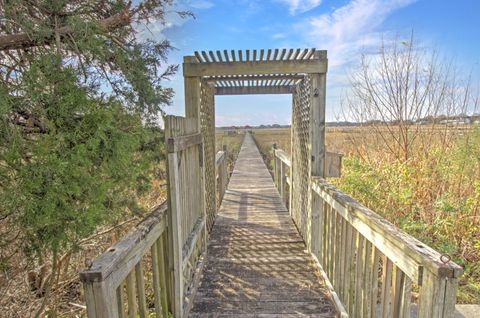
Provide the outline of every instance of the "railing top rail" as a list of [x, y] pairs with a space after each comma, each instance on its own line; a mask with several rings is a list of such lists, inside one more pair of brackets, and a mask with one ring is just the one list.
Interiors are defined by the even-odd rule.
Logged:
[[[451, 261], [444, 262], [444, 255], [436, 251], [398, 228], [376, 213], [361, 204], [349, 196], [345, 194], [321, 178], [317, 177], [312, 177], [312, 189], [320, 195], [325, 192], [348, 211], [347, 220], [350, 224], [355, 224], [359, 227], [361, 226], [364, 233], [369, 233], [367, 239], [375, 239], [379, 242], [389, 243], [384, 246], [395, 246], [400, 251], [404, 257], [411, 259], [415, 263], [426, 268], [439, 277], [459, 277], [463, 271], [462, 267]], [[421, 282], [421, 272], [418, 277]], [[398, 255], [398, 259], [403, 256]]]
[[95, 259], [89, 268], [79, 274], [82, 282], [100, 282], [105, 280], [115, 271], [116, 281], [121, 282], [135, 266], [140, 260], [144, 253], [163, 232], [166, 228], [166, 221], [167, 203], [165, 202], [153, 209], [151, 213], [135, 227], [136, 228], [124, 238], [113, 245], [105, 252]]
[[222, 161], [224, 161], [226, 157], [225, 155], [225, 151], [218, 151], [216, 154], [216, 160], [215, 158], [216, 166], [221, 165]]
[[274, 152], [275, 156], [281, 160], [284, 163], [288, 166], [292, 165], [291, 164], [291, 160], [290, 157], [286, 152], [281, 149], [275, 149]]

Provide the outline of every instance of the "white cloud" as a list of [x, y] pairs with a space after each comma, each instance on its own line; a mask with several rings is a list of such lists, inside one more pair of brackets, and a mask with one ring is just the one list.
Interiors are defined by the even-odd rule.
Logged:
[[381, 39], [381, 30], [378, 29], [383, 23], [387, 17], [395, 11], [416, 1], [417, 0], [352, 0], [347, 4], [337, 9], [330, 13], [311, 18], [304, 25], [305, 28], [310, 30], [308, 36], [309, 41], [320, 48], [329, 50], [329, 65], [335, 67], [350, 62], [354, 56], [358, 54], [361, 48], [370, 48], [378, 46]]
[[212, 1], [204, 0], [188, 0], [190, 1], [186, 1], [186, 5], [193, 8], [198, 9], [208, 9], [214, 6], [215, 5]]
[[276, 33], [272, 35], [272, 38], [275, 39], [285, 39], [287, 36], [287, 34], [283, 33]]
[[323, 0], [278, 0], [287, 5], [288, 5], [290, 14], [294, 15], [297, 13], [301, 13], [306, 12], [320, 5], [322, 1]]

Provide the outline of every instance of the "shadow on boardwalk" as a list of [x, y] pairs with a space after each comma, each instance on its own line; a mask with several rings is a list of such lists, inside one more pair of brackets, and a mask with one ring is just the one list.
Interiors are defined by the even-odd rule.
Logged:
[[195, 317], [294, 317], [298, 316], [319, 317], [335, 317], [335, 310], [333, 304], [313, 261], [306, 250], [304, 243], [283, 204], [270, 175], [251, 136], [247, 134], [238, 157], [231, 179], [210, 238], [204, 271], [190, 316]]

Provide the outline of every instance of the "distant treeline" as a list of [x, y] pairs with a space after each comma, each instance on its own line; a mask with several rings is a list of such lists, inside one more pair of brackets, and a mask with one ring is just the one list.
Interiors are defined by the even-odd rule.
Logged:
[[[462, 115], [450, 116], [445, 115], [433, 116], [428, 116], [414, 121], [414, 120], [407, 121], [407, 123], [414, 124], [420, 124], [424, 125], [431, 124], [480, 124], [480, 114], [476, 114], [470, 115], [460, 114]], [[374, 125], [386, 124], [387, 122], [383, 122], [379, 120], [373, 120], [365, 122], [359, 123], [361, 122], [340, 121], [328, 122], [326, 124], [327, 127], [342, 127], [357, 126]], [[249, 129], [267, 129], [290, 128], [290, 125], [269, 124], [267, 125], [263, 125], [253, 126], [249, 125], [241, 126], [225, 126], [217, 127], [217, 129], [222, 130]], [[395, 120], [388, 123], [389, 124], [396, 124]]]

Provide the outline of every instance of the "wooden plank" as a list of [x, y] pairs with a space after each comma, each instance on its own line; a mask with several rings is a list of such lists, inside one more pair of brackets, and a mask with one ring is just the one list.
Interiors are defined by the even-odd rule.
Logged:
[[160, 261], [157, 248], [158, 240], [151, 246], [152, 268], [152, 288], [154, 292], [154, 306], [156, 317], [162, 317], [161, 291], [159, 265]]
[[267, 94], [291, 94], [293, 89], [292, 86], [284, 85], [286, 86], [243, 86], [221, 87], [215, 87], [215, 95], [244, 95]]
[[197, 134], [193, 134], [182, 136], [173, 137], [167, 138], [166, 147], [167, 152], [170, 153], [176, 152], [184, 150], [189, 147], [202, 143], [203, 138], [201, 133], [195, 133]]
[[167, 237], [164, 233], [157, 242], [157, 250], [159, 262], [160, 285], [161, 297], [161, 302], [163, 317], [168, 317], [169, 313], [169, 306], [167, 288], [167, 277], [168, 270], [166, 264], [165, 245], [165, 241]]
[[364, 293], [363, 295], [364, 279], [365, 279], [363, 269], [364, 271], [364, 250], [365, 240], [362, 235], [358, 235], [358, 240], [356, 254], [355, 277], [355, 298], [354, 303], [355, 301], [354, 317], [361, 317], [363, 312], [363, 303]]
[[[193, 63], [191, 62], [184, 62], [183, 67], [183, 76], [188, 77], [216, 76], [225, 75], [243, 75], [266, 74], [281, 74], [304, 73], [310, 74], [317, 73], [327, 73], [327, 61], [312, 59], [313, 60], [291, 61], [293, 60], [275, 61], [260, 61], [238, 62]], [[263, 59], [262, 52], [260, 58]]]
[[382, 289], [381, 291], [380, 306], [381, 313], [380, 316], [382, 318], [388, 318], [392, 317], [391, 314], [391, 298], [392, 278], [392, 274], [393, 264], [391, 260], [385, 257], [383, 259]]
[[[363, 271], [364, 275], [363, 295], [362, 299], [363, 317], [371, 317], [372, 313], [372, 308], [371, 304], [372, 294], [372, 262], [373, 256], [372, 249], [373, 245], [367, 240], [365, 240], [364, 251], [364, 267]], [[374, 307], [373, 310], [377, 310]]]
[[352, 309], [349, 300], [351, 296], [350, 282], [351, 274], [353, 271], [353, 249], [354, 247], [352, 243], [353, 227], [346, 221], [346, 240], [345, 263], [345, 285], [343, 293], [342, 300], [345, 304], [349, 313]]
[[275, 152], [275, 156], [281, 160], [284, 164], [290, 167], [291, 165], [291, 160], [289, 155], [282, 150], [281, 149], [277, 149]]
[[380, 253], [378, 249], [374, 247], [371, 248], [373, 249], [372, 264], [370, 270], [371, 282], [371, 286], [372, 286], [370, 299], [371, 303], [371, 316], [369, 317], [377, 317], [376, 312], [378, 300], [378, 279], [379, 275], [380, 257]]
[[136, 265], [135, 270], [135, 277], [138, 294], [139, 309], [139, 313], [141, 318], [148, 318], [148, 313], [146, 297], [145, 291], [144, 272], [142, 262], [141, 264], [141, 261]]

